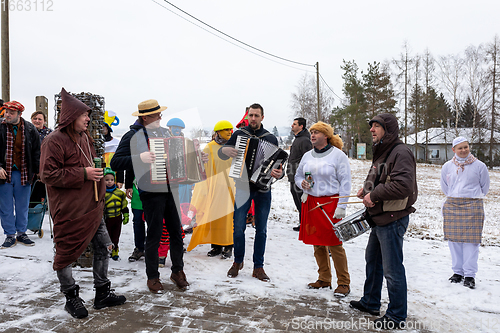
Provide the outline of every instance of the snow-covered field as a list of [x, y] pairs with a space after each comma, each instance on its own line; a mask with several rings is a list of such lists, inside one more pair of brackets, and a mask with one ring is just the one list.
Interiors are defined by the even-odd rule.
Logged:
[[[419, 164], [418, 169], [419, 198], [415, 206], [418, 211], [410, 216], [410, 226], [405, 237], [404, 251], [408, 285], [408, 313], [411, 320], [410, 327], [420, 325], [436, 332], [500, 332], [500, 224], [496, 217], [500, 215], [500, 205], [494, 203], [499, 197], [500, 171], [490, 172], [491, 184], [490, 191], [485, 201], [486, 219], [479, 259], [479, 271], [476, 278], [477, 288], [473, 290], [447, 282], [451, 274], [451, 260], [447, 244], [443, 239], [440, 209], [444, 197], [439, 186], [440, 166]], [[348, 259], [351, 278], [351, 294], [345, 299], [336, 299], [330, 290], [308, 290], [306, 286], [317, 279], [317, 267], [314, 259], [312, 246], [305, 245], [297, 240], [298, 234], [292, 230], [298, 219], [286, 179], [273, 185], [273, 201], [268, 224], [268, 235], [265, 262], [265, 269], [271, 279], [271, 283], [263, 283], [251, 277], [251, 261], [254, 230], [250, 226], [247, 230], [246, 265], [237, 278], [231, 279], [225, 277], [232, 261], [206, 257], [210, 245], [201, 245], [185, 255], [185, 271], [191, 286], [189, 293], [203, 292], [209, 294], [222, 303], [234, 300], [265, 298], [294, 300], [300, 295], [323, 298], [340, 305], [346, 312], [355, 313], [347, 307], [350, 300], [357, 300], [361, 297], [364, 279], [364, 250], [368, 237], [368, 233], [344, 244]], [[56, 275], [52, 270], [53, 251], [47, 216], [43, 228], [46, 235], [42, 238], [30, 236], [36, 243], [35, 248], [18, 245], [11, 249], [0, 250], [0, 315], [15, 309], [16, 304], [46, 296], [43, 286], [52, 285], [55, 289], [58, 284]], [[113, 275], [112, 281], [118, 292], [125, 295], [129, 292], [146, 291], [144, 261], [130, 263], [126, 260], [134, 248], [132, 222], [123, 227], [120, 243], [121, 261], [110, 261], [110, 271], [121, 272]], [[353, 194], [360, 188], [370, 165], [369, 161], [350, 160], [353, 178]], [[90, 270], [75, 269], [74, 274], [77, 282], [84, 278], [89, 279]], [[51, 308], [53, 315], [73, 320], [61, 307]], [[82, 298], [89, 300], [93, 298], [93, 291], [88, 287], [82, 290]], [[171, 264], [167, 260], [167, 267], [160, 269], [163, 278], [168, 278]], [[363, 207], [359, 204], [348, 205], [348, 215]], [[382, 312], [387, 307], [387, 293], [384, 288]], [[0, 322], [0, 331], [16, 324], [11, 322], [7, 325]], [[185, 243], [189, 242], [190, 235], [186, 235]]]

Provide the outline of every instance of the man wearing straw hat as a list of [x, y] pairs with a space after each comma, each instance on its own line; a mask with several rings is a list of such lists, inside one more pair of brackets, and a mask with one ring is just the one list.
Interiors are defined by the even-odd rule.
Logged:
[[468, 141], [465, 137], [458, 137], [453, 140], [452, 149], [455, 155], [452, 159], [443, 165], [441, 173], [441, 188], [447, 198], [443, 206], [444, 228], [444, 239], [448, 241], [452, 259], [452, 269], [454, 273], [450, 279], [450, 283], [461, 283], [463, 279], [464, 286], [475, 289], [475, 276], [478, 270], [478, 258], [484, 220], [483, 197], [488, 193], [490, 182], [488, 171], [486, 165], [471, 154]]
[[373, 321], [377, 328], [391, 329], [404, 327], [407, 314], [407, 288], [405, 270], [403, 263], [403, 237], [409, 222], [409, 215], [416, 210], [412, 206], [417, 200], [416, 163], [412, 151], [398, 139], [399, 125], [395, 115], [385, 113], [376, 116], [369, 122], [373, 143], [373, 158], [372, 165], [362, 188], [357, 193], [358, 198], [363, 199], [367, 214], [367, 218], [372, 227], [365, 253], [366, 269], [366, 277], [363, 297], [358, 301], [351, 301], [350, 306], [364, 312], [374, 315], [380, 314], [382, 284], [385, 276], [389, 297], [389, 305], [384, 316]]
[[164, 220], [170, 236], [170, 254], [172, 263], [170, 279], [182, 290], [186, 290], [189, 285], [183, 270], [184, 265], [183, 258], [183, 243], [181, 233], [181, 221], [176, 202], [178, 198], [178, 188], [168, 184], [152, 184], [151, 179], [151, 165], [156, 159], [155, 153], [149, 150], [149, 139], [170, 137], [169, 129], [159, 126], [162, 116], [161, 112], [168, 108], [164, 106], [160, 106], [156, 100], [152, 99], [139, 103], [138, 110], [131, 115], [139, 117], [134, 124], [130, 126], [130, 130], [123, 136], [117, 149], [111, 161], [111, 168], [116, 171], [125, 170], [129, 173], [133, 172], [138, 184], [138, 189], [143, 206], [144, 213], [147, 224], [145, 252], [145, 259], [147, 279], [147, 285], [150, 291], [155, 294], [160, 294], [164, 292], [164, 288], [160, 279], [158, 249], [160, 242]]
[[330, 288], [332, 278], [329, 251], [333, 260], [337, 278], [337, 287], [334, 291], [334, 295], [338, 297], [346, 297], [350, 292], [350, 276], [348, 271], [347, 258], [342, 243], [335, 234], [332, 224], [338, 222], [345, 216], [346, 206], [351, 189], [351, 174], [349, 162], [346, 154], [342, 151], [343, 143], [340, 137], [334, 134], [333, 128], [328, 124], [320, 121], [309, 128], [313, 149], [304, 154], [297, 169], [295, 176], [295, 182], [304, 192], [302, 200], [301, 218], [302, 222], [298, 238], [306, 244], [314, 245], [314, 254], [318, 267], [318, 280], [308, 285], [311, 289]]

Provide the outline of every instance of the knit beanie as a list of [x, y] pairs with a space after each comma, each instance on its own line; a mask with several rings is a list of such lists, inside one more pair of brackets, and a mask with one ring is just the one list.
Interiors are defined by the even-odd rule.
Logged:
[[111, 168], [107, 167], [105, 169], [104, 167], [103, 176], [104, 177], [108, 174], [112, 174], [114, 178], [116, 175], [115, 173]]

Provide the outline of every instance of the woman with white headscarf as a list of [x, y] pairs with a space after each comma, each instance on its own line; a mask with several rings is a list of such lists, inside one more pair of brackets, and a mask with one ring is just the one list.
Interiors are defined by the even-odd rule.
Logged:
[[453, 158], [444, 164], [441, 173], [441, 188], [447, 198], [443, 206], [444, 228], [444, 239], [448, 241], [452, 259], [452, 269], [454, 273], [450, 279], [451, 283], [463, 283], [467, 287], [475, 289], [475, 276], [478, 270], [478, 258], [484, 220], [483, 197], [488, 193], [490, 181], [486, 165], [471, 154], [468, 140], [462, 137], [458, 137], [453, 140], [452, 149], [455, 154]]

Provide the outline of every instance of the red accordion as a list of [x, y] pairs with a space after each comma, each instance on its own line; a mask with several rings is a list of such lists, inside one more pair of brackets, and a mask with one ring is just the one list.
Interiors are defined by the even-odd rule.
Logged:
[[149, 143], [150, 151], [154, 152], [156, 159], [151, 165], [151, 184], [192, 184], [206, 179], [206, 174], [203, 162], [201, 158], [201, 152], [199, 142], [197, 139], [192, 140], [179, 136], [178, 137], [160, 138], [150, 138]]

